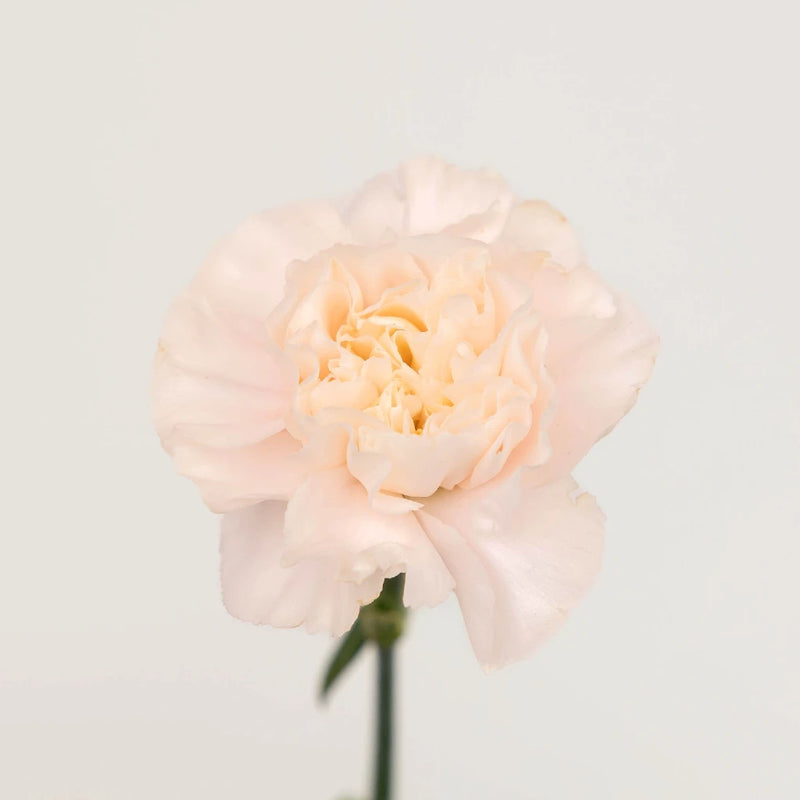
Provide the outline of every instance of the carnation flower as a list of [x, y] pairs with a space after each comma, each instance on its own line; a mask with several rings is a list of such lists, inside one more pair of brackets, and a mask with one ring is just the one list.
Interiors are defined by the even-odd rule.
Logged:
[[375, 179], [345, 204], [314, 203], [277, 209], [251, 218], [220, 245], [169, 311], [156, 358], [154, 393], [156, 430], [179, 471], [197, 483], [210, 509], [223, 513], [221, 548], [223, 598], [231, 614], [251, 622], [343, 634], [380, 591], [385, 579], [405, 573], [404, 604], [410, 608], [438, 605], [455, 591], [476, 655], [490, 669], [522, 657], [559, 626], [584, 593], [600, 567], [604, 518], [592, 497], [581, 491], [569, 473], [583, 456], [630, 409], [652, 368], [658, 341], [643, 317], [590, 270], [568, 221], [543, 201], [518, 202], [502, 179], [489, 171], [462, 171], [435, 159], [419, 159]]

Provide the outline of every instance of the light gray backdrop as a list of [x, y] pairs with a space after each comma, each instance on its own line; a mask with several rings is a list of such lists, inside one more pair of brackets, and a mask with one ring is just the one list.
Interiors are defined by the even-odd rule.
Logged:
[[219, 600], [216, 519], [203, 508], [192, 486], [174, 475], [151, 430], [147, 397], [150, 363], [165, 308], [216, 240], [252, 211], [286, 201], [338, 195], [410, 155], [435, 153], [464, 166], [492, 165], [522, 194], [547, 198], [574, 220], [595, 267], [642, 305], [663, 337], [662, 356], [636, 410], [588, 457], [577, 476], [608, 514], [606, 565], [600, 582], [563, 632], [533, 659], [486, 678], [471, 654], [455, 602], [417, 616], [402, 652], [402, 800], [536, 800], [797, 798], [800, 794], [800, 636], [798, 632], [798, 188], [797, 46], [788, 3], [741, 4], [717, 2], [444, 3], [84, 1], [21, 4], [5, 12], [2, 33], [2, 315], [5, 498], [0, 557], [0, 797], [10, 800], [321, 800], [366, 787], [373, 663], [365, 659], [322, 711], [314, 702], [316, 680], [331, 643], [304, 634], [253, 628], [227, 617]]

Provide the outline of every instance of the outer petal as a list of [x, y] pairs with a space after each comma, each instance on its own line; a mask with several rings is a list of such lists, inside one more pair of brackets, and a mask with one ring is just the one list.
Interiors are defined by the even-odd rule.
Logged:
[[428, 500], [416, 514], [456, 581], [456, 591], [472, 645], [482, 665], [489, 671], [526, 656], [560, 625], [585, 592], [601, 565], [604, 517], [589, 494], [580, 494], [576, 483], [570, 477], [545, 486], [534, 486], [530, 470], [521, 470], [511, 481], [494, 488], [441, 492]]
[[544, 364], [549, 387], [547, 407], [536, 411], [544, 420], [543, 429], [552, 453], [544, 464], [537, 454], [542, 448], [535, 431], [513, 451], [497, 481], [504, 480], [522, 466], [532, 466], [539, 463], [534, 480], [544, 483], [566, 476], [596, 442], [611, 430], [634, 404], [640, 389], [650, 376], [660, 342], [643, 315], [624, 298], [611, 292], [596, 273], [585, 266], [567, 270], [551, 259], [518, 253], [501, 262], [499, 275], [527, 284], [547, 335]]
[[378, 511], [370, 504], [367, 491], [344, 467], [311, 475], [290, 501], [286, 515], [286, 549], [284, 563], [301, 563], [305, 559], [323, 559], [335, 565], [336, 576], [339, 580], [358, 582], [406, 573], [404, 601], [407, 606], [435, 605], [443, 601], [453, 588], [454, 583], [439, 554], [427, 538], [413, 512], [389, 513]]
[[[230, 448], [252, 445], [283, 429], [283, 420], [297, 384], [297, 371], [293, 363], [267, 340], [258, 347], [247, 341], [230, 342], [227, 365], [216, 368], [212, 361], [214, 357], [213, 347], [207, 351], [207, 364], [203, 366], [204, 354], [203, 348], [191, 349], [186, 342], [175, 345], [173, 336], [162, 340], [154, 362], [153, 391], [155, 426], [165, 448], [171, 453], [177, 442], [193, 442], [211, 447]], [[184, 333], [188, 335], [188, 316], [176, 310], [167, 324], [173, 328], [183, 326]], [[206, 320], [204, 335], [212, 337], [218, 324], [212, 316]], [[242, 372], [241, 378], [235, 374], [239, 364], [249, 361], [249, 373]], [[220, 331], [220, 339], [226, 334]]]
[[230, 236], [219, 244], [200, 271], [193, 287], [233, 326], [246, 329], [257, 337], [262, 337], [264, 320], [283, 295], [287, 265], [296, 260], [304, 260], [334, 245], [349, 242], [350, 236], [339, 215], [331, 205], [326, 203], [307, 203], [273, 209], [249, 218]]
[[210, 509], [216, 512], [226, 512], [268, 499], [287, 499], [302, 482], [313, 465], [307, 453], [300, 451], [301, 444], [285, 431], [281, 432], [250, 446], [226, 448], [209, 447], [200, 443], [178, 439], [170, 449], [178, 472], [192, 479], [201, 489], [204, 500]]
[[271, 342], [264, 322], [281, 294], [286, 266], [292, 259], [303, 258], [348, 237], [336, 212], [329, 205], [319, 204], [279, 209], [251, 218], [217, 248], [192, 284], [176, 299], [167, 316], [156, 359], [153, 383], [154, 422], [164, 448], [177, 459], [178, 469], [198, 483], [213, 510], [222, 511], [283, 493], [264, 477], [273, 474], [277, 456], [293, 448], [289, 442], [269, 439], [281, 431], [297, 382], [297, 367]]
[[357, 243], [374, 244], [398, 237], [443, 232], [490, 242], [502, 229], [513, 201], [513, 197], [503, 178], [488, 170], [463, 171], [437, 158], [418, 158], [405, 163], [394, 172], [383, 174], [369, 182], [352, 201], [345, 217]]
[[550, 337], [547, 356], [547, 367], [555, 385], [555, 405], [553, 418], [547, 432], [552, 450], [551, 458], [537, 469], [534, 478], [541, 484], [568, 474], [596, 442], [610, 432], [624, 415], [633, 407], [640, 390], [651, 374], [659, 348], [659, 340], [642, 313], [620, 295], [615, 298], [616, 312], [610, 317], [587, 316], [548, 320], [546, 326]]
[[221, 553], [221, 578], [224, 603], [232, 616], [257, 624], [267, 624], [278, 627], [294, 627], [304, 624], [310, 632], [326, 631], [337, 636], [348, 630], [356, 619], [361, 606], [375, 598], [380, 591], [381, 581], [361, 584], [343, 582], [337, 579], [335, 567], [323, 559], [310, 559], [288, 567], [281, 565], [285, 503], [268, 501], [224, 515], [222, 522]]
[[521, 203], [514, 208], [508, 217], [504, 228], [497, 239], [497, 245], [510, 250], [534, 252], [548, 252], [560, 264], [568, 270], [585, 264], [585, 257], [574, 231], [565, 217], [555, 209], [544, 201], [535, 200]]

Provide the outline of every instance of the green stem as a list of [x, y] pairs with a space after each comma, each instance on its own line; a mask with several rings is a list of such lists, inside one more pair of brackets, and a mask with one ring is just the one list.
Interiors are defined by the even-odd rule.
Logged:
[[378, 651], [378, 670], [376, 736], [373, 800], [390, 800], [392, 779], [394, 679], [394, 666], [395, 644], [404, 631], [405, 611], [402, 600], [405, 576], [401, 574], [384, 582], [380, 596], [369, 606], [362, 610], [361, 621], [366, 637], [376, 643]]
[[392, 761], [394, 655], [394, 644], [386, 646], [378, 645], [378, 698], [377, 721], [377, 738], [375, 760], [374, 789], [374, 800], [390, 800], [391, 794]]

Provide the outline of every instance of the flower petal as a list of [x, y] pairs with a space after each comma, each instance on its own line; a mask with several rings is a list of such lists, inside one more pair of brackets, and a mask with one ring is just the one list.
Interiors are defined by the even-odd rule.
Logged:
[[497, 487], [441, 492], [426, 501], [424, 509], [415, 513], [456, 581], [455, 589], [474, 650], [483, 666], [489, 671], [526, 656], [563, 623], [567, 613], [577, 604], [600, 568], [604, 517], [589, 494], [580, 494], [574, 480], [568, 478], [543, 486], [534, 485], [530, 470], [520, 470], [511, 480]]
[[[349, 238], [336, 212], [327, 203], [282, 208], [253, 217], [217, 247], [192, 284], [175, 300], [167, 316], [156, 356], [152, 388], [155, 425], [165, 449], [179, 461], [179, 469], [198, 483], [213, 510], [226, 510], [283, 493], [267, 476], [274, 472], [277, 456], [295, 447], [288, 441], [269, 438], [283, 430], [298, 378], [295, 363], [270, 340], [265, 321], [281, 295], [287, 263]], [[277, 482], [285, 488], [286, 475]]]
[[419, 158], [407, 162], [393, 172], [382, 174], [368, 183], [352, 201], [345, 218], [357, 242], [367, 244], [377, 244], [398, 237], [444, 232], [490, 242], [502, 229], [513, 202], [513, 196], [503, 178], [488, 170], [461, 170], [438, 158]]
[[284, 430], [262, 441], [245, 447], [231, 448], [210, 447], [184, 438], [175, 438], [170, 450], [177, 471], [195, 482], [201, 490], [206, 505], [214, 512], [226, 512], [268, 499], [286, 500], [302, 482], [313, 467], [308, 453], [300, 450], [301, 444]]
[[[453, 434], [442, 432], [435, 436], [418, 436], [399, 433], [388, 429], [363, 426], [357, 431], [358, 445], [358, 458], [351, 453], [348, 460], [352, 471], [368, 489], [373, 489], [374, 485], [363, 479], [360, 467], [364, 456], [373, 456], [389, 466], [379, 485], [381, 490], [417, 498], [431, 496], [440, 486], [451, 488], [468, 477], [481, 457], [486, 446], [479, 435]], [[377, 474], [373, 471], [368, 473], [371, 477]]]
[[307, 203], [287, 206], [263, 212], [248, 219], [231, 235], [220, 243], [201, 269], [192, 288], [207, 300], [227, 322], [260, 338], [264, 336], [264, 321], [283, 296], [287, 265], [294, 261], [307, 259], [333, 245], [350, 242], [350, 235], [336, 210], [328, 203]]
[[612, 316], [578, 316], [545, 321], [549, 337], [546, 365], [555, 387], [555, 405], [553, 418], [547, 430], [552, 455], [546, 463], [536, 469], [535, 479], [540, 484], [567, 475], [597, 441], [607, 435], [634, 405], [640, 390], [651, 374], [659, 348], [659, 339], [641, 312], [620, 295], [615, 295], [616, 313]]
[[[153, 406], [155, 426], [165, 448], [170, 452], [178, 441], [191, 442], [221, 448], [240, 447], [255, 444], [285, 428], [283, 420], [290, 405], [297, 380], [297, 370], [291, 361], [266, 341], [257, 353], [247, 353], [247, 342], [238, 347], [232, 346], [230, 352], [229, 375], [236, 369], [237, 356], [240, 363], [249, 357], [252, 371], [246, 380], [215, 375], [210, 351], [208, 367], [192, 366], [183, 354], [189, 351], [177, 349], [177, 356], [163, 344], [156, 355], [153, 377]], [[206, 333], [213, 334], [213, 323], [209, 320]]]
[[[534, 410], [534, 416], [543, 423], [515, 448], [496, 480], [501, 482], [522, 466], [537, 466], [536, 481], [545, 483], [568, 475], [596, 441], [606, 435], [633, 406], [640, 389], [650, 376], [660, 342], [644, 316], [623, 297], [615, 294], [604, 285], [599, 275], [587, 267], [566, 268], [549, 257], [530, 254], [515, 254], [498, 259], [497, 287], [504, 292], [504, 282], [527, 287], [534, 307], [542, 322], [547, 338], [544, 359], [545, 374], [538, 377], [539, 386], [547, 389], [537, 396], [536, 405], [546, 398], [548, 403]], [[553, 451], [542, 464], [543, 447]]]
[[568, 270], [585, 264], [585, 257], [574, 231], [565, 217], [555, 209], [544, 201], [535, 200], [521, 203], [511, 210], [505, 225], [496, 242], [497, 246], [510, 251], [547, 252], [560, 264]]
[[336, 579], [358, 583], [379, 575], [382, 579], [406, 572], [404, 603], [413, 608], [423, 605], [435, 605], [443, 601], [453, 588], [454, 583], [441, 558], [424, 533], [412, 511], [404, 513], [386, 513], [376, 510], [370, 503], [366, 489], [345, 469], [341, 468], [312, 474], [291, 498], [286, 514], [286, 547], [284, 563], [295, 564], [307, 559], [321, 559], [336, 565]]
[[283, 628], [305, 625], [309, 632], [327, 631], [336, 637], [351, 628], [362, 605], [372, 601], [380, 591], [382, 580], [358, 584], [339, 581], [334, 566], [322, 559], [310, 559], [291, 566], [282, 566], [285, 502], [268, 501], [225, 515], [222, 520], [221, 551], [221, 578], [224, 603], [229, 613], [238, 618], [256, 624], [266, 624]]

